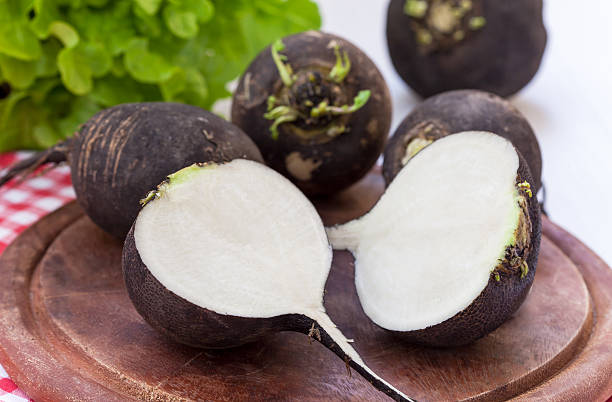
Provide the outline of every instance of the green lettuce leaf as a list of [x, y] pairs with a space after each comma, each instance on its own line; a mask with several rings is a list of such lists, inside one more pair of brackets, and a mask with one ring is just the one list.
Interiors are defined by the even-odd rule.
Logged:
[[34, 82], [36, 75], [36, 61], [25, 61], [21, 60], [1, 54], [0, 55], [0, 69], [4, 78], [9, 82], [10, 82], [12, 87], [16, 89], [26, 89]]
[[127, 102], [162, 101], [183, 102], [210, 109], [215, 101], [230, 95], [225, 86], [241, 74], [255, 55], [271, 42], [286, 35], [320, 27], [321, 20], [317, 6], [312, 0], [0, 0], [0, 84], [11, 89], [7, 94], [2, 91], [0, 101], [0, 151], [23, 148], [43, 148], [71, 135], [92, 115], [103, 108]]

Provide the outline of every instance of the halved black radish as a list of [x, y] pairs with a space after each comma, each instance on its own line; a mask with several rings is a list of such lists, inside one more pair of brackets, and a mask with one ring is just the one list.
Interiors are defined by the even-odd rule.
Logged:
[[361, 218], [326, 230], [333, 249], [349, 249], [355, 257], [355, 283], [362, 307], [370, 319], [382, 328], [400, 333], [410, 341], [433, 346], [449, 346], [467, 344], [491, 332], [509, 318], [518, 308], [526, 297], [534, 278], [540, 242], [540, 211], [535, 197], [530, 187], [531, 177], [525, 162], [508, 140], [487, 132], [463, 132], [439, 139], [415, 155], [397, 175], [373, 209]]
[[297, 331], [317, 340], [345, 361], [382, 392], [397, 400], [410, 400], [370, 370], [328, 316], [323, 305], [324, 287], [331, 267], [332, 253], [321, 219], [308, 199], [288, 180], [273, 170], [258, 163], [244, 160], [236, 160], [225, 164], [192, 165], [173, 174], [144, 200], [144, 205], [126, 239], [123, 254], [123, 271], [129, 295], [139, 313], [155, 328], [175, 341], [196, 347], [223, 348], [240, 345], [280, 331]]

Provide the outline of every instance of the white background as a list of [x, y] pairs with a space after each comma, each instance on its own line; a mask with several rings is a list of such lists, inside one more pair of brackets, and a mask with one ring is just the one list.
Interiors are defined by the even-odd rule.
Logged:
[[[612, 0], [545, 0], [545, 23], [548, 33], [547, 49], [539, 72], [529, 85], [509, 100], [528, 117], [536, 133], [543, 155], [543, 179], [547, 193], [546, 207], [549, 217], [582, 240], [612, 266], [612, 19]], [[388, 55], [385, 34], [387, 0], [319, 0], [323, 21], [323, 30], [345, 37], [364, 50], [376, 63], [387, 81], [393, 100], [393, 121], [391, 133], [419, 100], [396, 74]]]

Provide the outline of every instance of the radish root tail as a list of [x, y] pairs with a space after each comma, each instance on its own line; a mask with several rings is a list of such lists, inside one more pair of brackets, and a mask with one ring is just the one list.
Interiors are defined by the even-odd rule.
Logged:
[[59, 143], [52, 147], [37, 153], [28, 158], [16, 163], [10, 167], [0, 179], [0, 187], [15, 178], [24, 178], [31, 174], [38, 168], [46, 164], [50, 164], [57, 165], [68, 160], [68, 156], [72, 139], [67, 140]]
[[347, 342], [343, 335], [327, 315], [323, 314], [313, 314], [316, 318], [308, 318], [301, 324], [304, 326], [296, 331], [306, 333], [312, 341], [311, 333], [314, 332], [313, 328], [318, 330], [320, 337], [315, 337], [320, 343], [343, 360], [347, 367], [349, 377], [351, 374], [350, 367], [357, 372], [377, 389], [395, 401], [402, 402], [416, 402], [415, 400], [407, 396], [377, 375], [364, 363], [358, 355], [349, 356], [353, 353], [357, 353]]

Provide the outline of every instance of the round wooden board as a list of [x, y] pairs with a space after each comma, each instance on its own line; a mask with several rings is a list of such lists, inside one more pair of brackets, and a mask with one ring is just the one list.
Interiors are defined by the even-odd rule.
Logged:
[[[5, 252], [0, 261], [0, 277], [12, 286], [0, 293], [0, 360], [14, 380], [38, 402], [49, 400], [101, 401], [126, 400], [385, 400], [382, 395], [355, 373], [348, 376], [344, 362], [317, 343], [310, 344], [303, 334], [281, 333], [256, 343], [230, 350], [199, 350], [171, 343], [154, 332], [133, 309], [124, 287], [120, 265], [121, 245], [93, 225], [73, 203], [28, 228]], [[347, 252], [335, 252], [325, 300], [329, 314], [346, 336], [355, 339], [355, 346], [372, 369], [407, 394], [419, 400], [506, 399], [605, 400], [612, 392], [612, 272], [596, 255], [569, 234], [545, 219], [540, 260], [532, 292], [515, 316], [493, 333], [470, 346], [450, 349], [431, 349], [409, 345], [373, 325], [362, 312], [353, 284], [353, 259]], [[361, 215], [373, 205], [382, 191], [382, 179], [374, 172], [357, 185], [333, 199], [315, 203], [327, 224], [334, 224]]]

